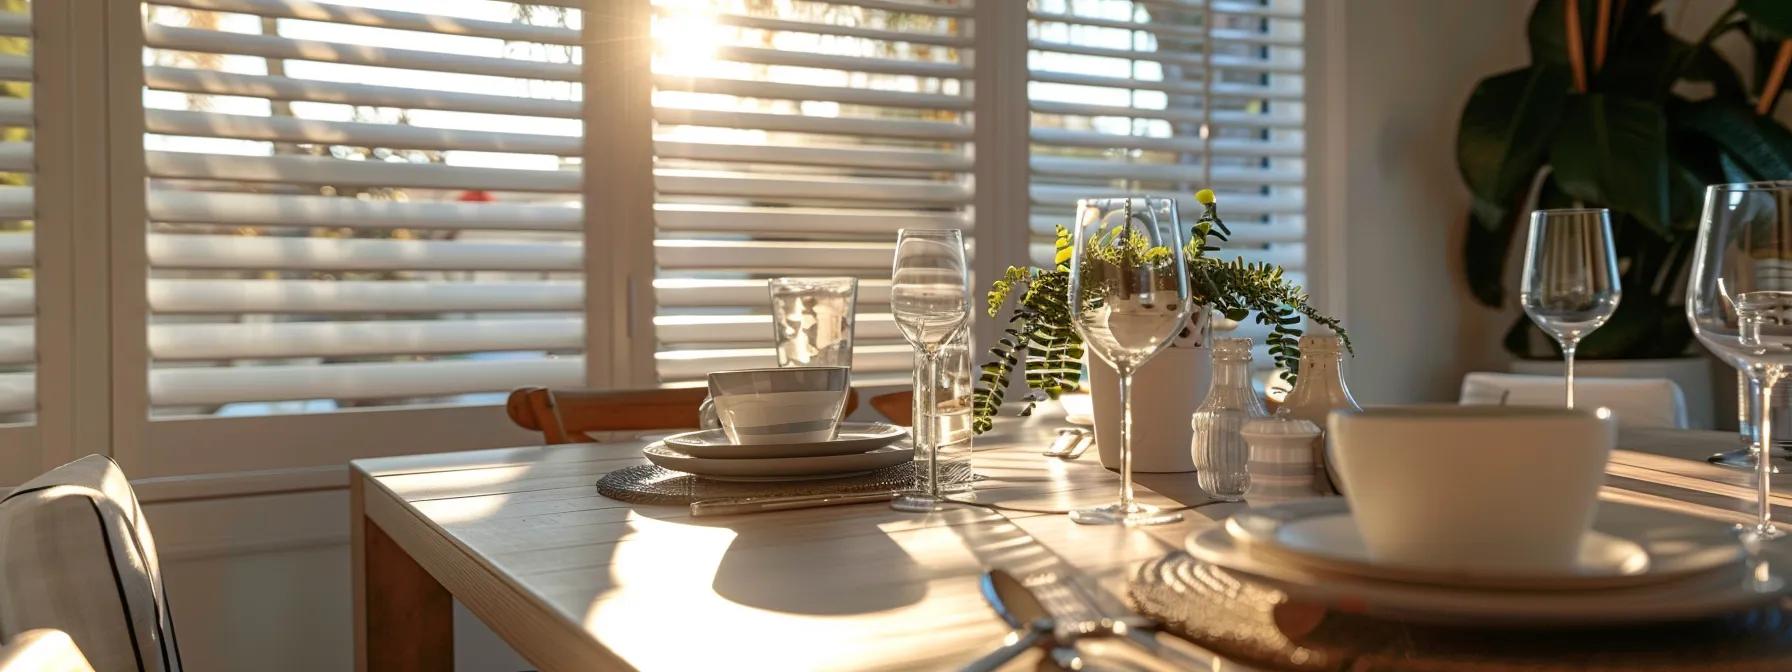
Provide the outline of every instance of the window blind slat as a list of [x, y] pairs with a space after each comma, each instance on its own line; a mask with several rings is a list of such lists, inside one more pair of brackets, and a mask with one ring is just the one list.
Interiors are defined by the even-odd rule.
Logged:
[[736, 79], [655, 74], [654, 85], [661, 90], [726, 95], [756, 98], [835, 102], [845, 104], [906, 108], [922, 108], [948, 110], [968, 110], [971, 106], [971, 99], [969, 95], [882, 90], [866, 88], [744, 80]]
[[[582, 268], [582, 251], [575, 245], [550, 243], [468, 242], [278, 237], [254, 237], [219, 235], [179, 235], [150, 234], [146, 245], [151, 266], [162, 268], [205, 269], [348, 270], [444, 270], [577, 271]], [[0, 243], [0, 264], [6, 259], [4, 245]]]
[[[178, 27], [150, 23], [144, 25], [144, 43], [153, 48], [281, 59], [285, 59], [511, 78], [575, 82], [579, 80], [579, 67], [571, 64], [488, 57], [433, 51], [412, 50]], [[0, 73], [5, 73], [4, 62], [0, 60]]]
[[327, 196], [153, 190], [147, 196], [148, 211], [152, 220], [177, 223], [233, 224], [281, 226], [340, 226], [348, 222], [358, 229], [382, 228], [461, 229], [506, 229], [546, 231], [579, 231], [583, 221], [582, 209], [576, 202], [563, 205], [543, 205], [500, 203], [456, 203], [352, 199]]
[[200, 406], [224, 404], [248, 399], [259, 401], [290, 401], [314, 399], [369, 399], [423, 397], [513, 389], [522, 386], [579, 387], [585, 376], [582, 356], [531, 360], [443, 360], [423, 362], [272, 365], [268, 366], [155, 369], [149, 373], [149, 397], [154, 406]]
[[[148, 304], [158, 314], [212, 314], [267, 313], [273, 314], [442, 313], [484, 311], [575, 311], [583, 308], [583, 285], [577, 281], [436, 282], [422, 281], [171, 279], [150, 279], [147, 289]], [[0, 283], [0, 309], [8, 308], [6, 285]]]
[[219, 72], [180, 67], [151, 66], [144, 69], [145, 85], [154, 89], [189, 93], [254, 97], [285, 101], [306, 101], [343, 104], [455, 111], [510, 115], [577, 119], [580, 113], [580, 104], [575, 101], [374, 85]]
[[362, 7], [352, 7], [298, 0], [156, 0], [156, 4], [200, 10], [241, 13], [267, 17], [288, 18], [454, 35], [474, 36], [516, 41], [525, 41], [565, 45], [579, 45], [579, 31], [572, 29], [513, 22], [489, 21], [437, 14], [427, 14]]

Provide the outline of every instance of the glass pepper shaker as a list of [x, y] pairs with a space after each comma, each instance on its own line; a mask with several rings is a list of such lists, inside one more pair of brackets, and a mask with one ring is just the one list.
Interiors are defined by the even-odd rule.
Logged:
[[1250, 487], [1249, 460], [1251, 450], [1241, 434], [1244, 425], [1254, 419], [1268, 416], [1263, 402], [1252, 386], [1250, 370], [1252, 340], [1248, 338], [1219, 338], [1212, 341], [1212, 377], [1207, 397], [1192, 416], [1193, 437], [1191, 442], [1198, 484], [1212, 498], [1224, 501], [1240, 501]]

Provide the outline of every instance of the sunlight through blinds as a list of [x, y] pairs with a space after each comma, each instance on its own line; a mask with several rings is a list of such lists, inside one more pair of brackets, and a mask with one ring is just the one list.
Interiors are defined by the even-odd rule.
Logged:
[[35, 362], [35, 231], [33, 130], [31, 4], [23, 0], [0, 0], [0, 424], [30, 422], [36, 410]]
[[145, 156], [148, 178], [150, 404], [156, 415], [253, 415], [423, 403], [490, 403], [520, 385], [579, 386], [585, 381], [580, 189], [580, 12], [568, 7], [462, 0], [337, 4], [267, 0], [159, 0], [145, 4]]
[[[1283, 265], [1301, 283], [1305, 259], [1302, 0], [1030, 0], [1031, 209], [1031, 255], [1035, 263], [1050, 263], [1054, 226], [1069, 224], [1077, 197], [1124, 192], [1177, 195], [1184, 216], [1193, 219], [1201, 210], [1192, 193], [1206, 185], [1217, 191], [1222, 216], [1235, 233], [1226, 253]], [[1247, 321], [1236, 334], [1255, 337], [1261, 347], [1264, 327]], [[1268, 361], [1260, 346], [1257, 360]]]
[[855, 385], [907, 382], [913, 357], [889, 315], [888, 290], [894, 238], [902, 228], [968, 228], [972, 186], [969, 3], [921, 0], [835, 0], [829, 1], [655, 0], [655, 140], [658, 373], [665, 384], [696, 384], [709, 370], [774, 365], [765, 279], [780, 276], [854, 276], [860, 278], [854, 361]]

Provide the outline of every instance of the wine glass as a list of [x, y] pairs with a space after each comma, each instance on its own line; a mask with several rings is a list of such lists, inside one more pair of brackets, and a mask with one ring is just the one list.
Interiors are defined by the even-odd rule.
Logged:
[[[957, 229], [904, 229], [899, 232], [894, 259], [890, 299], [894, 320], [902, 334], [917, 351], [920, 366], [918, 380], [936, 381], [944, 347], [968, 326], [970, 318], [967, 271], [962, 235]], [[913, 419], [914, 446], [924, 456], [926, 472], [921, 491], [904, 493], [893, 500], [892, 509], [910, 512], [927, 512], [941, 509], [947, 503], [940, 490], [937, 423], [933, 415], [938, 407], [935, 384], [916, 385], [917, 407], [922, 412]]]
[[1605, 209], [1548, 209], [1533, 211], [1521, 287], [1521, 303], [1529, 318], [1559, 343], [1563, 352], [1565, 367], [1566, 407], [1575, 407], [1574, 370], [1575, 349], [1579, 341], [1607, 321], [1619, 303], [1621, 290], [1609, 219], [1609, 211]]
[[1122, 485], [1118, 504], [1074, 511], [1069, 516], [1078, 523], [1148, 525], [1178, 521], [1183, 515], [1134, 502], [1130, 438], [1132, 378], [1134, 373], [1166, 346], [1187, 323], [1192, 311], [1190, 287], [1184, 252], [1188, 234], [1179, 225], [1175, 201], [1160, 197], [1130, 197], [1081, 199], [1077, 208], [1069, 290], [1069, 307], [1073, 326], [1084, 340], [1085, 347], [1113, 367], [1120, 379], [1120, 399], [1124, 417], [1119, 428]]
[[[1686, 298], [1687, 317], [1698, 340], [1722, 359], [1734, 363], [1757, 384], [1759, 409], [1772, 409], [1775, 386], [1792, 370], [1792, 181], [1710, 185], [1707, 190]], [[1783, 534], [1772, 525], [1770, 508], [1772, 460], [1756, 460], [1758, 519], [1746, 529], [1748, 538], [1760, 542]], [[1760, 413], [1757, 437], [1764, 450], [1773, 445], [1773, 413]]]

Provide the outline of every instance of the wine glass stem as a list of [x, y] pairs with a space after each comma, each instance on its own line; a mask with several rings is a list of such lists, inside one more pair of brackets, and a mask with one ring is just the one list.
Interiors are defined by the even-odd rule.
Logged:
[[1773, 419], [1772, 406], [1774, 388], [1782, 377], [1782, 371], [1777, 367], [1769, 366], [1762, 373], [1759, 388], [1759, 440], [1761, 448], [1756, 457], [1757, 471], [1757, 500], [1759, 515], [1756, 531], [1763, 534], [1772, 534], [1774, 530], [1771, 518], [1771, 488], [1770, 477], [1773, 469], [1771, 455], [1767, 447], [1772, 445]]
[[934, 499], [940, 499], [938, 440], [934, 433], [938, 423], [933, 419], [938, 407], [936, 396], [937, 367], [940, 358], [937, 352], [923, 350], [921, 357], [921, 384], [917, 385], [916, 393], [920, 399], [921, 414], [914, 419], [917, 439], [923, 441], [921, 448], [926, 451], [927, 486], [925, 495]]
[[1571, 339], [1562, 339], [1561, 344], [1564, 357], [1565, 369], [1566, 407], [1570, 409], [1575, 408], [1575, 353], [1577, 342]]
[[1120, 398], [1123, 414], [1120, 430], [1120, 441], [1121, 445], [1120, 456], [1122, 482], [1120, 496], [1120, 507], [1122, 515], [1134, 509], [1134, 492], [1132, 476], [1132, 453], [1130, 444], [1132, 423], [1131, 390], [1133, 379], [1131, 371], [1120, 373]]

